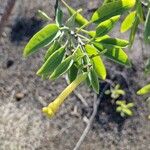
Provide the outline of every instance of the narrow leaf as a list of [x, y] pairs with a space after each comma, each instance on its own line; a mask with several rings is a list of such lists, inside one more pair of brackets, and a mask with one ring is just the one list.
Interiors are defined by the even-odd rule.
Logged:
[[121, 32], [125, 32], [129, 30], [132, 26], [134, 22], [136, 13], [136, 11], [134, 11], [130, 13], [129, 14], [122, 23], [121, 26]]
[[148, 13], [146, 19], [145, 26], [144, 37], [145, 41], [150, 42], [150, 9], [149, 7]]
[[37, 74], [38, 75], [47, 74], [52, 73], [61, 62], [63, 58], [65, 51], [65, 46], [62, 47], [51, 55], [47, 60], [38, 71]]
[[54, 41], [54, 42], [47, 51], [45, 55], [44, 61], [45, 61], [57, 50], [61, 47], [60, 43], [58, 41]]
[[133, 113], [130, 109], [124, 108], [122, 110], [122, 113], [123, 111], [126, 115], [131, 116], [133, 115]]
[[[105, 65], [104, 65], [102, 60], [100, 56], [98, 56], [98, 53], [96, 48], [91, 45], [87, 44], [85, 47], [86, 51], [91, 59], [93, 66], [98, 76], [103, 80], [107, 79], [106, 78], [106, 70]], [[92, 56], [94, 56], [95, 54], [95, 57], [91, 57]]]
[[103, 49], [107, 49], [108, 50], [104, 53], [104, 57], [105, 56], [110, 59], [120, 64], [130, 67], [131, 65], [127, 55], [121, 48], [117, 48], [109, 45], [106, 45], [104, 46], [99, 43], [93, 42], [95, 43], [93, 43], [96, 48], [100, 51], [103, 51]]
[[117, 0], [113, 2], [106, 3], [98, 8], [94, 14], [93, 15], [91, 20], [96, 23], [99, 23], [108, 19], [114, 16], [119, 15], [120, 15], [131, 8], [135, 5], [136, 0]]
[[140, 22], [139, 17], [136, 16], [135, 20], [131, 29], [130, 38], [129, 36], [130, 47], [132, 47], [135, 37], [138, 27], [138, 26]]
[[73, 56], [72, 55], [68, 57], [63, 61], [62, 62], [59, 66], [58, 64], [58, 66], [54, 71], [50, 77], [50, 79], [55, 79], [59, 77], [65, 73], [69, 70], [73, 63]]
[[125, 40], [116, 38], [104, 37], [106, 38], [101, 39], [97, 39], [94, 41], [104, 44], [106, 44], [119, 47], [125, 47], [130, 44], [129, 43], [129, 42]]
[[150, 92], [150, 84], [147, 85], [140, 89], [137, 93], [139, 95], [149, 94]]
[[69, 70], [68, 73], [68, 78], [70, 82], [70, 83], [74, 81], [76, 78], [78, 73], [78, 69], [75, 65], [74, 63]]
[[[88, 23], [88, 20], [85, 18], [79, 13], [78, 12], [75, 18], [75, 21], [81, 26]], [[71, 7], [63, 0], [62, 1], [63, 3], [67, 8], [71, 16], [72, 15], [76, 13], [76, 10]]]
[[30, 40], [26, 46], [24, 50], [24, 55], [25, 57], [37, 51], [37, 49], [38, 49], [46, 45], [52, 41], [57, 34], [57, 33], [59, 30], [58, 26], [55, 24], [50, 24], [46, 26], [34, 35]]
[[56, 13], [56, 19], [55, 17], [56, 23], [58, 26], [62, 26], [63, 13], [61, 9], [58, 7]]
[[115, 23], [119, 20], [120, 16], [119, 15], [117, 16], [111, 17], [111, 18], [103, 22], [102, 22], [97, 26], [96, 31], [96, 37], [100, 36], [104, 36], [106, 34], [113, 28]]
[[94, 91], [98, 94], [99, 94], [99, 82], [98, 77], [94, 69], [91, 69], [89, 75], [90, 82]]
[[42, 19], [47, 21], [52, 20], [46, 13], [40, 10], [38, 10], [38, 16]]

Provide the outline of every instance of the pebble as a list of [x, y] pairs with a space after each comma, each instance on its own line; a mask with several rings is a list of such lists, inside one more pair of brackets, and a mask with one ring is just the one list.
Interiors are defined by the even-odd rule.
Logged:
[[20, 92], [18, 94], [17, 92], [15, 96], [16, 100], [16, 101], [20, 101], [23, 97], [24, 99], [25, 94]]

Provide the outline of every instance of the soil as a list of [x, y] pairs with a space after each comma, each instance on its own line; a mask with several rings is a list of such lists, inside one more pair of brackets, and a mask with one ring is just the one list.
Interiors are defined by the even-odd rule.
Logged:
[[[66, 101], [60, 109], [56, 116], [52, 119], [46, 118], [41, 112], [42, 107], [48, 105], [67, 85], [63, 77], [57, 80], [58, 81], [43, 80], [36, 76], [36, 72], [42, 63], [42, 57], [44, 53], [44, 50], [26, 59], [22, 58], [22, 52], [25, 45], [32, 35], [45, 25], [46, 23], [36, 17], [36, 13], [38, 9], [44, 10], [49, 14], [51, 18], [54, 18], [54, 5], [55, 1], [51, 0], [47, 0], [43, 1], [39, 0], [34, 1], [30, 0], [21, 0], [16, 2], [15, 7], [5, 28], [0, 41], [0, 150], [72, 150], [80, 137], [86, 125], [85, 118], [89, 118], [93, 110], [93, 91], [84, 84], [81, 85], [77, 90], [85, 99], [89, 106], [87, 108], [73, 93]], [[100, 95], [103, 94], [102, 98], [96, 97], [101, 100], [97, 114], [91, 129], [80, 148], [82, 150], [143, 150], [141, 149], [150, 150], [150, 122], [147, 117], [150, 113], [148, 106], [145, 100], [148, 96], [138, 96], [135, 94], [138, 89], [150, 81], [149, 75], [143, 74], [145, 60], [150, 56], [149, 51], [150, 47], [144, 44], [142, 37], [142, 31], [140, 28], [139, 30], [132, 50], [126, 50], [132, 61], [133, 67], [129, 69], [111, 62], [104, 57], [108, 72], [108, 79], [115, 84], [119, 83], [126, 92], [125, 96], [120, 98], [125, 100], [128, 102], [134, 102], [135, 106], [133, 110], [135, 114], [131, 117], [122, 118], [115, 110], [115, 105], [112, 104], [110, 96], [107, 96], [101, 92], [105, 86], [110, 86], [109, 82], [100, 82]], [[93, 10], [94, 11], [100, 2], [89, 0], [87, 4], [87, 0], [79, 1], [68, 1], [69, 4], [77, 8], [84, 7], [84, 13], [88, 18]], [[115, 28], [110, 34], [115, 37], [128, 39], [128, 33], [124, 34], [120, 34], [119, 31], [120, 23]], [[73, 113], [74, 109], [77, 109], [77, 115]], [[66, 12], [65, 7], [62, 11]]]

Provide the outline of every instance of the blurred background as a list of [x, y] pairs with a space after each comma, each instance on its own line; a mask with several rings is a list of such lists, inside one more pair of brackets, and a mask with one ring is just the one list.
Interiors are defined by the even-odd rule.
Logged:
[[[61, 78], [55, 81], [48, 80], [44, 81], [36, 76], [36, 72], [41, 65], [44, 52], [44, 49], [25, 60], [22, 55], [24, 47], [30, 38], [47, 23], [37, 16], [37, 12], [39, 9], [44, 11], [52, 18], [54, 18], [54, 10], [55, 0], [0, 0], [0, 150], [72, 150], [80, 137], [93, 110], [93, 98], [94, 94], [92, 90], [88, 89], [86, 85], [82, 85], [77, 89], [77, 93], [81, 94], [85, 100], [86, 104], [82, 103], [80, 99], [74, 94], [69, 97], [60, 109], [56, 116], [52, 119], [46, 118], [41, 112], [42, 107], [48, 104], [67, 86], [66, 82], [64, 78]], [[110, 102], [110, 97], [103, 96], [95, 119], [91, 129], [80, 148], [82, 150], [109, 150], [133, 150], [150, 149], [150, 145], [149, 141], [150, 135], [150, 123], [147, 117], [149, 113], [148, 107], [144, 97], [137, 97], [135, 94], [137, 89], [149, 81], [150, 78], [143, 73], [144, 60], [150, 56], [149, 45], [146, 45], [143, 40], [143, 27], [141, 26], [138, 31], [132, 50], [126, 50], [133, 63], [133, 67], [129, 69], [106, 60], [105, 61], [107, 67], [109, 79], [121, 84], [122, 84], [127, 93], [127, 100], [135, 102], [134, 115], [129, 118], [122, 118], [115, 111]], [[102, 2], [101, 0], [84, 0], [80, 1], [72, 0], [65, 0], [69, 5], [77, 9], [83, 8], [83, 14], [89, 18], [91, 14]], [[120, 24], [119, 22], [111, 33], [111, 36], [121, 38], [128, 39], [129, 33], [119, 34]], [[67, 9], [63, 7], [64, 17], [67, 17]], [[106, 82], [100, 83], [102, 89]], [[11, 2], [9, 6], [7, 2]]]

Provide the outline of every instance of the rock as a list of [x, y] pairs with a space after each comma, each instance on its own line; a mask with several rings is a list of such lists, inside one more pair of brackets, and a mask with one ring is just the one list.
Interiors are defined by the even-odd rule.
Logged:
[[24, 98], [25, 94], [20, 92], [16, 93], [15, 97], [16, 101], [19, 101]]

